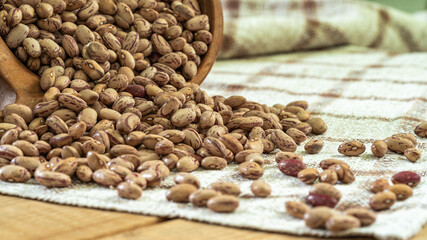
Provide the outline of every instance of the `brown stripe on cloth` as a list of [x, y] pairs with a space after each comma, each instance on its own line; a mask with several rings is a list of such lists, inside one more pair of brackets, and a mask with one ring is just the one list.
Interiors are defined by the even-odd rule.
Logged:
[[[341, 143], [346, 142], [350, 140], [347, 138], [340, 138], [324, 137], [320, 137], [317, 139], [321, 139], [325, 141], [338, 143], [343, 142]], [[352, 138], [352, 140], [358, 141], [365, 144], [366, 143], [372, 143], [377, 140], [379, 140], [380, 139], [363, 138], [365, 139], [356, 138]], [[420, 149], [427, 149], [427, 143], [417, 143], [417, 145], [416, 147]]]
[[[367, 176], [388, 175], [392, 175], [396, 173], [395, 171], [390, 170], [384, 171], [372, 170], [366, 171], [354, 169], [352, 169], [354, 174], [358, 176]], [[417, 171], [418, 174], [423, 176], [427, 174], [427, 172], [425, 171]]]
[[423, 121], [423, 119], [419, 118], [409, 117], [405, 116], [401, 116], [392, 118], [388, 118], [375, 116], [358, 116], [343, 114], [325, 113], [316, 111], [312, 111], [311, 114], [312, 115], [320, 115], [332, 117], [337, 118], [347, 119], [350, 118], [358, 120], [365, 120], [369, 119], [383, 121], [387, 122], [391, 122], [396, 121], [402, 119], [414, 122], [415, 121], [416, 122]]
[[226, 17], [237, 18], [239, 17], [240, 6], [241, 4], [241, 0], [226, 0], [228, 1], [223, 1], [225, 2], [224, 7], [224, 13], [229, 15]]
[[392, 28], [397, 32], [399, 36], [411, 52], [418, 51], [420, 51], [420, 48], [414, 39], [414, 38], [411, 32], [407, 27], [408, 26], [403, 26], [399, 23], [395, 21], [392, 20], [391, 23]]
[[[323, 80], [338, 81], [343, 81], [343, 79], [339, 78], [332, 77], [328, 77], [317, 75], [313, 75], [302, 73], [297, 74], [293, 73], [276, 73], [268, 71], [263, 71], [262, 74], [267, 76], [271, 76], [289, 78], [318, 78]], [[427, 81], [422, 80], [418, 81], [403, 81], [399, 80], [379, 79], [364, 79], [364, 81], [369, 82], [383, 82], [401, 84], [412, 84], [427, 85]], [[213, 70], [212, 73], [217, 74], [221, 74], [244, 75], [248, 75], [253, 73], [243, 72], [228, 71], [218, 70]], [[293, 64], [300, 63], [303, 61], [298, 61], [295, 60], [286, 62], [288, 64]], [[369, 67], [372, 68], [377, 68], [382, 65], [373, 65]], [[358, 81], [360, 80], [344, 79], [346, 81]], [[333, 64], [330, 65], [333, 66]]]
[[299, 50], [304, 49], [316, 38], [317, 32], [317, 27], [319, 26], [319, 22], [317, 19], [316, 9], [317, 7], [317, 2], [313, 0], [302, 0], [302, 5], [303, 9], [302, 9], [306, 19], [305, 34], [302, 34], [300, 39], [299, 40], [291, 49], [295, 50]]
[[[426, 69], [427, 71], [427, 67], [426, 66], [418, 65], [410, 65], [406, 63], [407, 64], [401, 65], [392, 65], [394, 64], [387, 65], [382, 63], [380, 64], [379, 63], [375, 64], [367, 65], [371, 68], [409, 68], [407, 67], [418, 69]], [[354, 64], [340, 63], [333, 62], [333, 63], [325, 61], [322, 62], [318, 61], [313, 61], [309, 60], [311, 61], [294, 62], [297, 64], [299, 63], [306, 64], [313, 64], [323, 66], [329, 66], [331, 65], [337, 67], [339, 66], [344, 67], [353, 67], [358, 66]], [[388, 55], [391, 56], [399, 56], [397, 55]]]
[[[410, 117], [415, 113], [419, 111], [416, 110], [419, 110], [420, 114], [421, 114], [427, 110], [424, 103], [422, 103], [426, 101], [419, 100], [415, 102], [414, 102], [410, 109], [405, 113], [405, 116]], [[410, 123], [407, 119], [403, 119], [399, 126], [402, 129], [406, 131], [410, 131], [412, 132], [416, 124]], [[425, 92], [427, 93], [427, 89]]]
[[[346, 202], [348, 203], [339, 203], [336, 207], [335, 209], [340, 211], [344, 211], [347, 209], [354, 207], [368, 207], [368, 203], [367, 203], [364, 205], [359, 204], [350, 202]], [[405, 205], [401, 206], [394, 206], [386, 211], [387, 212], [381, 212], [377, 214], [390, 214], [399, 211], [413, 209], [414, 207], [412, 206]], [[427, 204], [423, 203], [419, 203], [417, 206], [418, 208], [422, 208], [423, 209], [427, 208]]]
[[[321, 110], [324, 109], [333, 103], [336, 99], [340, 98], [344, 98], [346, 97], [342, 97], [342, 94], [347, 87], [348, 83], [349, 80], [356, 81], [361, 81], [363, 76], [369, 68], [369, 66], [366, 66], [362, 68], [357, 70], [353, 70], [349, 72], [347, 76], [342, 79], [342, 82], [339, 82], [332, 87], [327, 93], [319, 94], [319, 96], [323, 96], [325, 98], [320, 99], [320, 101], [311, 103], [312, 106], [317, 106], [317, 109]], [[389, 59], [389, 57], [385, 57], [378, 61], [382, 62], [388, 59]]]
[[[226, 0], [228, 1], [224, 1], [223, 7], [224, 7], [225, 18], [224, 25], [225, 23], [224, 29], [228, 29], [227, 34], [224, 34], [223, 39], [223, 41], [221, 47], [221, 52], [225, 52], [232, 51], [232, 49], [236, 47], [235, 42], [237, 27], [236, 21], [239, 17], [241, 2], [240, 0]], [[241, 55], [243, 56], [247, 55], [247, 50], [242, 46], [241, 45], [237, 45], [237, 46], [241, 46], [235, 51], [237, 51], [239, 56]]]
[[389, 22], [390, 18], [389, 13], [382, 9], [379, 9], [378, 12], [378, 29], [379, 29], [378, 33], [376, 37], [373, 41], [369, 46], [369, 47], [374, 48], [379, 47], [381, 44], [383, 40], [387, 25]]
[[[388, 97], [368, 96], [342, 96], [341, 92], [347, 87], [341, 86], [348, 81], [344, 78], [342, 81], [333, 88], [327, 92], [322, 93], [314, 92], [295, 92], [288, 89], [282, 89], [271, 86], [266, 86], [262, 87], [258, 86], [249, 86], [241, 84], [209, 83], [204, 83], [203, 87], [207, 89], [210, 88], [222, 89], [226, 89], [226, 91], [239, 91], [243, 90], [260, 91], [265, 91], [284, 92], [290, 95], [297, 96], [319, 96], [324, 97], [321, 102], [315, 103], [310, 104], [313, 105], [317, 105], [322, 104], [321, 106], [325, 107], [324, 103], [331, 101], [332, 99], [336, 99], [363, 100], [380, 100], [387, 101], [408, 102], [417, 100], [420, 101], [427, 102], [427, 99], [423, 97], [401, 98]], [[353, 72], [349, 78], [353, 81], [357, 81], [357, 75], [361, 75], [364, 71], [358, 70]]]
[[[284, 64], [294, 63], [303, 60], [303, 57], [302, 57], [297, 60], [298, 59], [290, 59], [284, 62], [279, 62], [270, 66], [263, 68], [258, 72], [254, 74], [252, 72], [251, 76], [249, 76], [247, 81], [245, 81], [245, 83], [252, 84], [259, 82], [260, 82], [263, 77], [268, 76], [272, 76], [276, 73], [273, 72], [277, 71], [278, 68]], [[241, 72], [240, 75], [242, 74]]]
[[337, 28], [333, 26], [333, 25], [326, 22], [321, 22], [319, 25], [319, 30], [323, 32], [328, 38], [329, 40], [329, 44], [327, 45], [333, 46], [337, 46], [342, 45], [348, 43], [348, 41], [344, 33], [342, 32]]

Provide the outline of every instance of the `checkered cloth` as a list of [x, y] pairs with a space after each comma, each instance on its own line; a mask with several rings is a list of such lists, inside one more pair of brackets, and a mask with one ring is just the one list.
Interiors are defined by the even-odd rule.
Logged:
[[398, 53], [427, 50], [427, 18], [422, 13], [416, 17], [388, 7], [364, 1], [346, 0], [223, 0], [225, 24], [224, 41], [220, 58], [243, 57], [265, 54], [322, 48], [348, 44], [383, 49], [391, 52]]
[[[427, 118], [427, 53], [412, 53], [398, 55], [362, 47], [349, 46], [319, 51], [275, 55], [244, 59], [218, 61], [202, 86], [210, 95], [243, 95], [248, 99], [270, 105], [304, 99], [310, 103], [309, 109], [314, 115], [322, 117], [330, 128], [324, 135], [308, 137], [325, 140], [325, 146], [320, 154], [306, 155], [301, 144], [296, 152], [303, 155], [307, 167], [318, 168], [319, 161], [329, 158], [345, 160], [355, 172], [356, 181], [349, 185], [338, 184], [337, 188], [344, 194], [337, 207], [340, 211], [354, 205], [366, 207], [372, 194], [368, 189], [368, 183], [381, 177], [389, 179], [395, 173], [406, 170], [415, 171], [423, 177], [420, 185], [414, 188], [414, 196], [404, 201], [398, 202], [389, 210], [379, 212], [375, 225], [334, 234], [324, 230], [314, 230], [307, 228], [302, 220], [294, 218], [285, 211], [284, 202], [292, 200], [304, 200], [311, 187], [292, 177], [283, 175], [277, 168], [273, 154], [266, 156], [265, 174], [262, 178], [272, 186], [272, 195], [267, 199], [254, 198], [250, 191], [252, 181], [241, 177], [237, 172], [237, 165], [231, 164], [221, 171], [198, 170], [193, 173], [200, 179], [202, 188], [215, 181], [228, 181], [240, 184], [242, 192], [239, 208], [232, 214], [214, 213], [205, 208], [197, 208], [189, 204], [179, 204], [168, 202], [165, 196], [168, 187], [172, 186], [175, 172], [162, 183], [161, 188], [144, 190], [142, 198], [135, 201], [119, 198], [114, 190], [99, 187], [94, 184], [75, 184], [65, 189], [47, 189], [31, 181], [25, 184], [15, 184], [0, 182], [0, 193], [64, 204], [122, 211], [168, 217], [179, 217], [198, 221], [277, 232], [318, 236], [373, 236], [380, 239], [406, 239], [416, 234], [427, 221], [427, 158], [427, 139], [418, 138], [417, 148], [423, 150], [423, 157], [416, 163], [408, 162], [404, 156], [389, 152], [385, 157], [375, 158], [369, 150], [372, 142], [400, 132], [412, 133], [415, 126]], [[251, 17], [253, 11], [242, 11], [242, 6], [260, 9], [263, 1], [240, 1], [239, 14], [245, 21], [237, 19], [234, 23], [226, 22], [226, 39], [222, 57], [230, 57], [299, 49], [294, 47], [300, 36], [315, 36], [314, 40], [299, 45], [301, 49], [335, 45], [339, 41], [327, 44], [327, 39], [322, 35], [313, 34], [312, 28], [298, 22], [306, 8], [301, 8], [304, 4], [289, 5], [282, 1], [269, 1], [277, 4], [274, 8], [266, 6], [276, 18], [267, 28], [259, 28], [267, 34], [261, 39], [250, 39], [256, 29], [248, 30], [249, 26], [256, 27], [261, 16]], [[342, 21], [344, 32], [351, 32], [348, 28], [352, 25], [364, 30], [365, 45], [371, 45], [367, 39], [376, 39], [368, 32], [377, 25], [368, 25], [363, 13], [368, 13], [379, 6], [351, 1], [336, 1], [332, 7], [329, 0], [315, 3], [317, 16], [329, 16], [329, 21], [340, 22], [334, 14], [344, 15], [344, 19], [361, 19], [359, 24]], [[359, 157], [348, 157], [338, 154], [337, 149], [340, 143], [353, 139], [366, 143], [368, 150]], [[384, 48], [396, 46], [395, 51], [415, 50], [408, 47], [407, 42], [384, 33], [378, 45]], [[236, 1], [225, 1], [226, 16], [234, 15], [230, 8], [236, 9]], [[281, 9], [294, 16], [292, 22], [283, 20], [279, 17]], [[386, 9], [387, 16], [405, 16], [394, 10]], [[246, 30], [231, 29], [232, 25], [240, 21]], [[244, 41], [231, 37], [230, 33], [249, 39]], [[257, 47], [249, 43], [257, 41], [265, 48]], [[274, 31], [283, 37], [266, 35]], [[300, 1], [312, 6], [314, 1]], [[409, 24], [410, 20], [401, 22], [399, 26]], [[345, 39], [352, 39], [347, 33]], [[397, 26], [396, 19], [391, 25]], [[416, 46], [423, 45], [421, 40]]]

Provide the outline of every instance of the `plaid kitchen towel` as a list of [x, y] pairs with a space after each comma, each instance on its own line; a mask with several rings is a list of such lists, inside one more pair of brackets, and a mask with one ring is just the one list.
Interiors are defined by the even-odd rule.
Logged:
[[[352, 206], [368, 207], [369, 198], [374, 195], [368, 190], [368, 183], [381, 177], [388, 179], [395, 173], [406, 170], [414, 171], [422, 176], [422, 181], [414, 190], [414, 195], [409, 199], [395, 203], [390, 210], [379, 212], [376, 223], [371, 226], [334, 234], [324, 230], [313, 230], [305, 227], [304, 221], [294, 218], [285, 212], [284, 203], [291, 200], [304, 200], [311, 187], [292, 177], [286, 176], [279, 171], [273, 154], [267, 155], [263, 179], [272, 185], [272, 195], [265, 199], [253, 197], [250, 190], [251, 180], [243, 178], [239, 175], [236, 164], [231, 164], [221, 171], [198, 170], [192, 173], [200, 179], [202, 188], [215, 181], [228, 181], [240, 184], [242, 192], [239, 208], [232, 214], [215, 213], [205, 208], [198, 208], [188, 204], [179, 204], [166, 201], [165, 195], [168, 188], [173, 185], [174, 172], [157, 188], [144, 190], [142, 198], [134, 201], [119, 198], [115, 190], [100, 187], [94, 184], [73, 184], [70, 188], [60, 189], [48, 189], [33, 182], [25, 184], [15, 184], [0, 182], [1, 193], [64, 204], [122, 211], [168, 217], [179, 217], [193, 220], [239, 227], [278, 232], [319, 236], [373, 236], [380, 239], [406, 239], [416, 234], [427, 221], [427, 139], [418, 138], [417, 148], [423, 150], [423, 157], [416, 163], [409, 162], [404, 156], [389, 152], [386, 156], [379, 158], [373, 156], [369, 150], [372, 142], [400, 132], [412, 133], [415, 126], [427, 117], [427, 66], [427, 53], [394, 55], [379, 51], [355, 47], [347, 47], [335, 49], [303, 53], [297, 53], [247, 59], [220, 61], [216, 63], [211, 73], [202, 86], [210, 95], [242, 95], [250, 100], [257, 101], [270, 105], [304, 99], [310, 103], [309, 110], [326, 121], [329, 128], [324, 135], [308, 137], [324, 140], [325, 146], [321, 153], [313, 155], [304, 154], [303, 143], [296, 152], [302, 154], [307, 167], [313, 167], [319, 169], [318, 164], [323, 159], [334, 158], [346, 161], [354, 171], [357, 180], [349, 185], [340, 184], [336, 187], [342, 192], [343, 196], [336, 208], [342, 210]], [[338, 154], [337, 149], [340, 143], [353, 139], [365, 143], [368, 150], [359, 157], [348, 157]]]
[[222, 48], [221, 58], [243, 57], [265, 54], [322, 48], [348, 44], [383, 49], [391, 52], [400, 53], [427, 50], [427, 19], [415, 16], [384, 6], [369, 2], [353, 0], [223, 0], [224, 16], [224, 40]]
[[[69, 189], [48, 189], [31, 181], [25, 184], [15, 184], [0, 182], [0, 193], [64, 204], [114, 210], [168, 217], [178, 217], [199, 221], [260, 230], [315, 236], [373, 236], [380, 239], [407, 239], [416, 234], [427, 221], [427, 139], [418, 138], [418, 148], [424, 152], [422, 158], [416, 163], [408, 162], [404, 156], [390, 152], [381, 158], [374, 157], [369, 150], [372, 142], [400, 132], [412, 133], [415, 126], [427, 118], [427, 53], [391, 54], [382, 50], [374, 50], [362, 47], [349, 46], [325, 50], [218, 61], [201, 87], [211, 95], [244, 95], [248, 100], [257, 101], [270, 105], [304, 99], [308, 101], [313, 115], [322, 117], [330, 128], [324, 135], [308, 137], [325, 140], [325, 146], [321, 153], [313, 155], [304, 154], [303, 143], [296, 152], [302, 154], [307, 167], [318, 168], [319, 161], [329, 158], [345, 160], [355, 172], [356, 181], [348, 185], [338, 184], [337, 188], [344, 194], [337, 207], [340, 211], [354, 205], [366, 207], [372, 194], [368, 189], [368, 183], [381, 177], [389, 179], [395, 173], [406, 170], [414, 171], [422, 176], [422, 181], [414, 190], [414, 195], [407, 200], [398, 202], [389, 210], [378, 212], [377, 222], [371, 226], [338, 233], [306, 228], [302, 220], [294, 218], [285, 212], [284, 202], [292, 200], [304, 200], [311, 187], [292, 177], [283, 175], [278, 169], [273, 154], [267, 155], [263, 179], [272, 185], [272, 195], [266, 199], [254, 198], [250, 191], [252, 181], [241, 177], [237, 172], [237, 165], [231, 164], [221, 171], [196, 170], [193, 174], [200, 179], [202, 188], [215, 181], [228, 181], [240, 184], [242, 191], [239, 208], [233, 214], [221, 214], [212, 212], [205, 208], [197, 208], [191, 205], [168, 202], [165, 196], [168, 187], [173, 185], [174, 172], [157, 188], [144, 190], [143, 197], [135, 201], [118, 198], [117, 191], [92, 185], [74, 183]], [[348, 43], [384, 48], [398, 52], [425, 49], [420, 25], [413, 25], [408, 16], [391, 9], [354, 1], [291, 1], [264, 1], [260, 0], [234, 1], [224, 1], [227, 16], [225, 25], [226, 37], [222, 57], [244, 56], [302, 49], [309, 49]], [[337, 148], [342, 142], [354, 139], [365, 143], [368, 150], [359, 157], [348, 157], [338, 154]], [[378, 26], [372, 22], [382, 16], [387, 16], [388, 24], [375, 46], [371, 44], [371, 39], [377, 39]], [[259, 18], [252, 19], [251, 8], [261, 12]], [[311, 21], [307, 11], [316, 13], [316, 21]], [[401, 29], [410, 35], [399, 35], [397, 29]], [[374, 15], [375, 9], [382, 9], [383, 14]], [[288, 20], [279, 16], [291, 14]], [[266, 23], [260, 24], [261, 19], [268, 19]], [[335, 32], [327, 37], [325, 32]], [[361, 23], [356, 25], [356, 19], [360, 19]], [[233, 13], [230, 9], [238, 9]], [[231, 7], [238, 3], [238, 7]]]

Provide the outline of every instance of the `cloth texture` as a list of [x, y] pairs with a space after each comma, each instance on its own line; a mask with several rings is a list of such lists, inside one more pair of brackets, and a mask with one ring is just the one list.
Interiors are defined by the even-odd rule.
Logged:
[[[329, 128], [325, 134], [317, 136], [310, 135], [308, 139], [322, 139], [326, 144], [320, 154], [306, 155], [302, 143], [296, 152], [302, 154], [307, 167], [317, 168], [320, 161], [331, 157], [348, 162], [355, 174], [357, 180], [350, 185], [340, 184], [335, 186], [344, 194], [337, 206], [338, 211], [353, 206], [368, 207], [369, 199], [373, 195], [368, 189], [368, 183], [379, 178], [390, 179], [393, 174], [402, 171], [414, 171], [422, 176], [421, 183], [415, 188], [413, 197], [395, 203], [389, 210], [378, 212], [376, 223], [370, 226], [337, 233], [307, 228], [303, 221], [287, 214], [283, 203], [293, 200], [304, 200], [311, 188], [296, 178], [286, 176], [279, 171], [273, 154], [265, 155], [266, 160], [263, 179], [272, 186], [272, 195], [265, 199], [253, 197], [249, 186], [253, 182], [238, 175], [236, 164], [231, 164], [221, 171], [199, 169], [192, 173], [199, 178], [203, 188], [215, 181], [228, 181], [240, 184], [242, 192], [239, 208], [232, 214], [215, 213], [205, 208], [198, 208], [191, 205], [168, 202], [165, 196], [167, 189], [173, 185], [174, 172], [157, 188], [144, 190], [142, 198], [135, 200], [120, 199], [115, 190], [100, 187], [95, 184], [84, 184], [74, 183], [71, 187], [62, 189], [48, 189], [31, 181], [24, 184], [0, 182], [0, 193], [62, 204], [121, 211], [165, 217], [177, 217], [198, 221], [261, 230], [301, 235], [324, 236], [371, 236], [381, 239], [407, 239], [416, 234], [427, 221], [427, 139], [418, 138], [418, 148], [424, 152], [422, 158], [416, 163], [408, 162], [403, 155], [389, 152], [382, 158], [373, 157], [370, 150], [372, 142], [401, 132], [412, 133], [416, 125], [427, 118], [427, 53], [410, 53], [398, 54], [362, 47], [373, 46], [397, 52], [420, 50], [427, 48], [427, 42], [421, 39], [427, 34], [425, 25], [415, 24], [409, 16], [392, 9], [357, 1], [335, 1], [229, 0], [224, 2], [226, 18], [225, 27], [226, 38], [221, 58], [236, 57], [317, 48], [351, 43], [358, 46], [350, 46], [303, 52], [218, 61], [201, 87], [211, 95], [243, 95], [249, 100], [272, 105], [276, 103], [284, 104], [297, 100], [307, 100], [313, 116], [323, 117]], [[351, 139], [364, 142], [368, 150], [359, 157], [346, 157], [338, 153], [337, 149], [340, 144]], [[383, 15], [378, 12], [385, 12], [388, 20], [387, 27], [378, 28], [378, 23]], [[396, 29], [405, 29], [412, 37], [409, 42]], [[376, 38], [381, 38], [376, 45], [371, 44]], [[382, 38], [376, 35], [382, 31]], [[314, 7], [302, 7], [307, 4]]]
[[[22, 184], [0, 182], [0, 192], [7, 194], [64, 204], [122, 211], [168, 217], [178, 217], [205, 222], [270, 231], [319, 236], [372, 236], [382, 239], [406, 239], [416, 234], [427, 221], [427, 181], [424, 179], [427, 173], [427, 139], [418, 138], [418, 148], [422, 150], [424, 155], [417, 163], [408, 162], [404, 156], [389, 152], [385, 157], [379, 158], [373, 156], [369, 150], [372, 142], [400, 132], [412, 133], [415, 126], [423, 119], [427, 119], [427, 80], [425, 82], [427, 54], [423, 53], [415, 54], [391, 55], [384, 52], [352, 47], [347, 47], [324, 51], [288, 54], [248, 59], [221, 61], [217, 63], [206, 81], [202, 86], [210, 95], [244, 95], [248, 100], [258, 101], [270, 105], [304, 99], [310, 103], [309, 110], [316, 116], [322, 117], [328, 125], [329, 129], [324, 135], [308, 137], [325, 140], [325, 147], [319, 154], [311, 155], [305, 154], [302, 143], [296, 152], [302, 154], [307, 167], [313, 167], [319, 169], [318, 164], [322, 159], [333, 158], [347, 161], [355, 173], [356, 181], [350, 185], [339, 184], [335, 186], [344, 194], [336, 208], [340, 210], [353, 206], [368, 207], [369, 198], [373, 195], [368, 189], [368, 183], [381, 177], [388, 179], [397, 172], [409, 170], [414, 171], [422, 176], [422, 181], [414, 190], [414, 196], [404, 201], [396, 202], [390, 210], [378, 212], [376, 223], [371, 226], [334, 234], [324, 230], [313, 230], [305, 227], [304, 221], [294, 218], [285, 212], [284, 203], [291, 200], [304, 200], [311, 187], [292, 177], [286, 176], [279, 171], [273, 154], [266, 155], [266, 162], [263, 179], [272, 186], [272, 195], [266, 199], [254, 198], [250, 191], [252, 181], [241, 177], [238, 173], [236, 164], [232, 164], [220, 171], [198, 169], [192, 173], [200, 179], [202, 188], [215, 181], [228, 181], [240, 184], [242, 192], [239, 208], [232, 214], [214, 213], [205, 208], [198, 208], [191, 205], [168, 202], [165, 196], [167, 189], [173, 185], [174, 172], [157, 188], [144, 190], [142, 198], [135, 200], [127, 200], [119, 198], [115, 190], [100, 187], [95, 184], [76, 184], [64, 189], [48, 189], [33, 182]], [[336, 152], [340, 143], [354, 139], [366, 144], [368, 150], [359, 157], [346, 157]]]
[[354, 0], [223, 0], [224, 16], [224, 41], [220, 58], [244, 57], [265, 54], [323, 48], [328, 47], [348, 44], [382, 49], [396, 53], [400, 53], [427, 50], [427, 19], [421, 14], [408, 14], [392, 8], [370, 2]]

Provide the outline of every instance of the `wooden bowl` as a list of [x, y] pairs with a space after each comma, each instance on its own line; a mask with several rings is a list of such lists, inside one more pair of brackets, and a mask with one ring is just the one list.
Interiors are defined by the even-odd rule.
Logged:
[[[0, 109], [7, 105], [15, 102], [25, 104], [31, 107], [40, 102], [44, 94], [39, 84], [39, 77], [32, 72], [24, 65], [20, 61], [10, 50], [0, 37]], [[220, 0], [199, 0], [201, 11], [209, 16], [211, 31], [213, 36], [213, 40], [209, 47], [208, 51], [203, 58], [196, 75], [191, 81], [200, 85], [204, 80], [211, 69], [218, 55], [222, 43], [223, 35], [223, 16], [221, 2]]]

